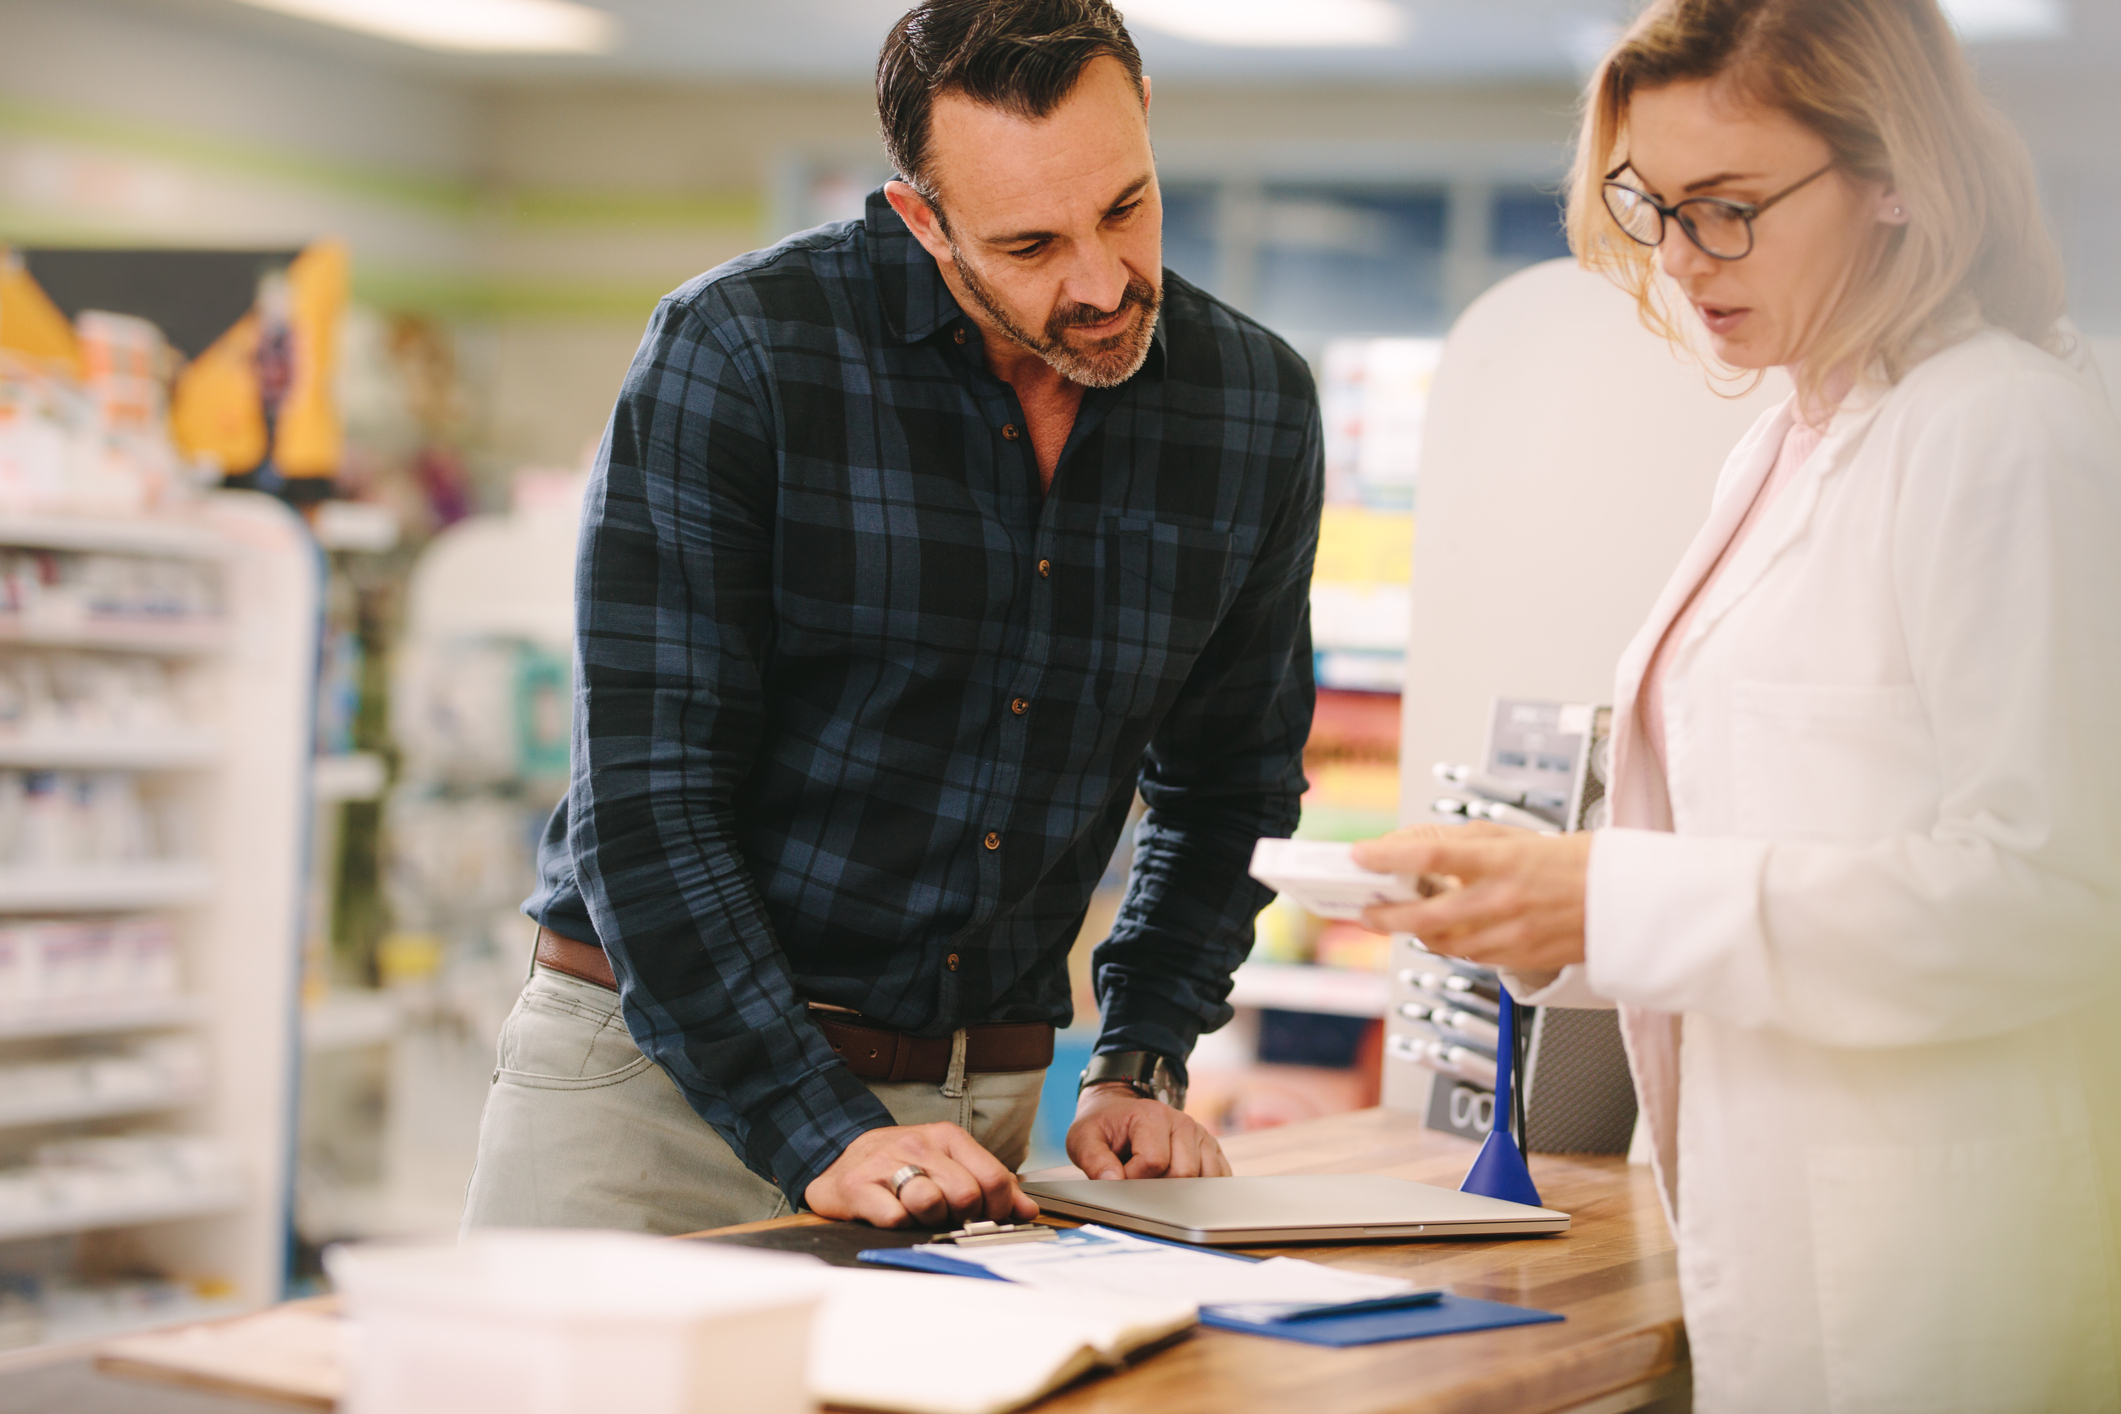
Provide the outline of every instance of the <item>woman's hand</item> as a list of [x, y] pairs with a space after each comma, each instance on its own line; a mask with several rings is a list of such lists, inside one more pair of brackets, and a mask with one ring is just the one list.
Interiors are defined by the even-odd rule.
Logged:
[[1457, 885], [1414, 903], [1376, 905], [1365, 911], [1364, 923], [1376, 931], [1413, 933], [1431, 952], [1461, 957], [1485, 966], [1524, 972], [1551, 972], [1584, 960], [1585, 893], [1592, 836], [1588, 833], [1548, 835], [1479, 822], [1461, 827], [1417, 826], [1354, 845], [1353, 860], [1364, 869], [1410, 877], [1435, 876], [1455, 880]]

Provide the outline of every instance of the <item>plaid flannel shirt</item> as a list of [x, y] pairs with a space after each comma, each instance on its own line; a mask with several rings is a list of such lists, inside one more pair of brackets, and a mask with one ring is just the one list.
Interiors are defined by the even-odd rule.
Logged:
[[1268, 893], [1246, 875], [1252, 840], [1294, 829], [1313, 702], [1307, 599], [1322, 492], [1319, 412], [1310, 373], [1284, 342], [1167, 271], [1164, 308], [1146, 367], [1118, 389], [1087, 390], [1049, 492], [1043, 495], [1022, 410], [928, 256], [877, 192], [862, 219], [808, 231], [703, 274], [662, 301], [623, 384], [588, 492], [578, 554], [573, 780], [540, 848], [540, 886], [524, 910], [559, 934], [600, 941], [615, 968], [630, 1034], [751, 1168], [796, 1201], [858, 1134], [893, 1121], [805, 1015], [808, 998], [929, 1037], [985, 1020], [1071, 1021], [1067, 956], [1139, 789], [1146, 805], [1123, 909], [1092, 960], [1103, 1016], [1098, 1050], [1151, 1049], [1183, 1060], [1199, 1034], [1227, 1021], [1230, 980]]

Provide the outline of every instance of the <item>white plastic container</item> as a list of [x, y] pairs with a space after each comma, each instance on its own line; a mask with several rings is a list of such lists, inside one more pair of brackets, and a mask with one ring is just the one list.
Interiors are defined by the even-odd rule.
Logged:
[[601, 1414], [620, 1409], [629, 1414], [806, 1414], [815, 1407], [804, 1386], [812, 1312], [823, 1296], [828, 1268], [812, 1259], [605, 1232], [493, 1230], [476, 1233], [460, 1244], [378, 1244], [330, 1249], [325, 1264], [352, 1317], [354, 1346], [343, 1414]]

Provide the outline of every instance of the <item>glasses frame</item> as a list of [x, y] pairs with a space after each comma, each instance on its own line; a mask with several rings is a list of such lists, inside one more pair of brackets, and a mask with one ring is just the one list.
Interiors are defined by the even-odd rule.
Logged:
[[[1710, 258], [1727, 262], [1739, 260], [1751, 254], [1755, 246], [1754, 220], [1764, 212], [1833, 169], [1839, 162], [1831, 162], [1778, 192], [1754, 204], [1716, 196], [1691, 197], [1667, 207], [1639, 189], [1614, 179], [1631, 166], [1625, 162], [1608, 173], [1603, 183], [1602, 198], [1608, 213], [1624, 236], [1652, 250], [1662, 246], [1668, 221], [1677, 225], [1697, 249]], [[1746, 234], [1746, 249], [1736, 254], [1724, 254], [1708, 249], [1686, 212], [1687, 207], [1713, 206], [1731, 214], [1743, 224]], [[1612, 191], [1624, 191], [1658, 214], [1659, 224], [1656, 240], [1646, 240], [1630, 231], [1620, 214], [1612, 206]]]

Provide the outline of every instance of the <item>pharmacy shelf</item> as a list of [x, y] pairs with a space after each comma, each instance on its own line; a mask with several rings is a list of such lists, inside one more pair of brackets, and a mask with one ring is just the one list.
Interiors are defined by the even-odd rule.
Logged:
[[1247, 963], [1237, 968], [1228, 1002], [1233, 1006], [1375, 1018], [1386, 1015], [1390, 982], [1385, 974], [1301, 964]]
[[42, 1323], [41, 1343], [52, 1346], [107, 1340], [166, 1327], [192, 1324], [239, 1314], [248, 1309], [244, 1303], [232, 1300], [189, 1297], [145, 1308], [48, 1319]]
[[[46, 1205], [42, 1185], [0, 1183], [0, 1241], [89, 1230], [126, 1229], [125, 1250], [139, 1266], [226, 1285], [232, 1301], [254, 1307], [280, 1298], [288, 1265], [286, 1253], [300, 911], [307, 827], [322, 575], [316, 541], [285, 503], [251, 492], [212, 492], [181, 512], [128, 521], [8, 518], [0, 527], [0, 546], [168, 558], [217, 568], [224, 614], [106, 616], [50, 599], [0, 623], [0, 656], [26, 645], [163, 656], [185, 669], [202, 714], [184, 725], [204, 736], [177, 741], [161, 734], [123, 746], [103, 741], [62, 761], [50, 740], [4, 746], [6, 768], [163, 770], [157, 789], [181, 813], [194, 857], [123, 866], [0, 869], [0, 917], [166, 911], [191, 991], [187, 996], [0, 1000], [0, 1040], [27, 1062], [61, 1058], [66, 1037], [178, 1028], [199, 1038], [214, 1057], [206, 1089], [182, 1114], [188, 1136], [207, 1141], [243, 1182], [197, 1185], [103, 1190], [114, 1202], [92, 1204], [94, 1189], [59, 1187]], [[163, 1115], [94, 1126], [141, 1138], [163, 1128]], [[44, 1338], [65, 1338], [54, 1324]]]
[[0, 1042], [60, 1037], [119, 1034], [196, 1024], [206, 1017], [204, 1005], [195, 997], [175, 995], [134, 999], [60, 1000], [40, 1002], [34, 1014], [0, 1014]]
[[167, 1087], [162, 1093], [126, 1096], [77, 1098], [40, 1104], [0, 1103], [0, 1129], [19, 1128], [172, 1111], [196, 1103], [206, 1097], [198, 1087]]
[[0, 645], [116, 651], [162, 656], [188, 656], [217, 652], [227, 644], [227, 625], [215, 620], [193, 623], [164, 623], [121, 621], [46, 622], [11, 614], [0, 614]]
[[228, 540], [203, 527], [164, 518], [125, 518], [9, 516], [0, 527], [0, 546], [101, 553], [122, 553], [208, 560], [225, 558], [231, 551]]
[[122, 865], [0, 869], [0, 914], [48, 912], [114, 912], [163, 907], [177, 907], [207, 902], [214, 894], [214, 876], [206, 866], [193, 862], [157, 862]]
[[220, 742], [214, 735], [197, 732], [153, 732], [134, 735], [36, 733], [0, 738], [0, 768], [163, 771], [201, 768], [213, 764], [220, 755]]
[[183, 1220], [229, 1213], [251, 1204], [251, 1195], [240, 1187], [222, 1188], [202, 1188], [194, 1192], [172, 1194], [153, 1200], [63, 1207], [31, 1213], [0, 1212], [0, 1242]]

